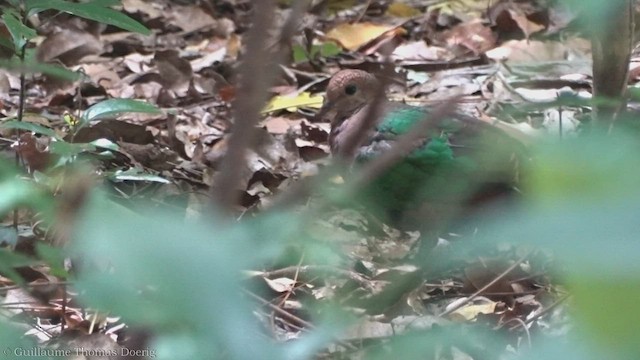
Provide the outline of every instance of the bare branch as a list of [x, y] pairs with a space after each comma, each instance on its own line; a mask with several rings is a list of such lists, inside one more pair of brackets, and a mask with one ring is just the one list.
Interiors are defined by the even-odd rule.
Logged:
[[297, 29], [297, 23], [306, 9], [308, 1], [300, 1], [296, 2], [282, 30], [275, 51], [270, 51], [265, 41], [266, 35], [273, 28], [274, 24], [276, 5], [274, 0], [263, 0], [254, 2], [253, 17], [253, 24], [247, 35], [246, 53], [242, 62], [239, 67], [241, 77], [238, 89], [238, 97], [234, 104], [234, 120], [233, 131], [230, 136], [227, 152], [221, 164], [217, 180], [212, 190], [217, 206], [228, 213], [238, 201], [238, 195], [237, 186], [241, 179], [241, 175], [246, 163], [246, 151], [253, 146], [255, 141], [255, 126], [260, 118], [260, 112], [267, 99], [269, 86], [274, 80], [276, 76], [278, 65], [284, 62], [286, 45]]

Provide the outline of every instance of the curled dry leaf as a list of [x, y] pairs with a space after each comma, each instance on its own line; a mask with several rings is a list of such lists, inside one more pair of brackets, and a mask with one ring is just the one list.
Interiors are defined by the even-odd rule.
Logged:
[[56, 59], [68, 66], [77, 64], [84, 56], [96, 54], [100, 54], [103, 50], [102, 42], [99, 39], [88, 32], [74, 29], [64, 29], [48, 36], [37, 49], [37, 57], [40, 62], [50, 62]]

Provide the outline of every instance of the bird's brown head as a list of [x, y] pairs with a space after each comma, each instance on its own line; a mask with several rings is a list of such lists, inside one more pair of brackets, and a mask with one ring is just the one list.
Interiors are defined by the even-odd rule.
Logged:
[[322, 108], [316, 116], [320, 119], [329, 119], [332, 126], [335, 126], [361, 108], [369, 101], [373, 101], [380, 84], [373, 75], [361, 70], [341, 70], [332, 76], [327, 87], [325, 100]]

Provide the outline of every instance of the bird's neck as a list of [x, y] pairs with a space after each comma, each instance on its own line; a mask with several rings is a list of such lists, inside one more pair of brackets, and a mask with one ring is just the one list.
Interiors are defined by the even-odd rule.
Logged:
[[[377, 121], [367, 121], [367, 116], [375, 116], [371, 114], [371, 105], [364, 105], [351, 113], [345, 114], [338, 114], [335, 119], [336, 123], [332, 126], [329, 138], [329, 142], [332, 154], [345, 160], [350, 162], [355, 158], [356, 152], [360, 144], [352, 144], [359, 140], [363, 141], [367, 139], [377, 123]], [[365, 132], [368, 134], [361, 134]]]

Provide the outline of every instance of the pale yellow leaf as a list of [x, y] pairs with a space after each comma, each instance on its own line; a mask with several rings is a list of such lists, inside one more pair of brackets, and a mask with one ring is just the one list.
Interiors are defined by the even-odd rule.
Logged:
[[449, 315], [452, 320], [457, 321], [467, 321], [475, 319], [479, 314], [491, 314], [495, 312], [496, 302], [486, 302], [479, 304], [471, 304], [463, 307], [455, 311]]
[[361, 46], [377, 38], [386, 32], [395, 28], [394, 26], [383, 25], [379, 25], [371, 23], [361, 23], [351, 24], [345, 23], [337, 26], [332, 29], [326, 34], [327, 38], [337, 41], [345, 48], [349, 50], [356, 50]]
[[266, 113], [286, 109], [287, 111], [294, 112], [300, 107], [321, 108], [324, 98], [319, 95], [310, 96], [312, 95], [308, 92], [303, 92], [299, 94], [291, 96], [287, 95], [281, 96], [275, 96], [262, 111], [262, 113]]

